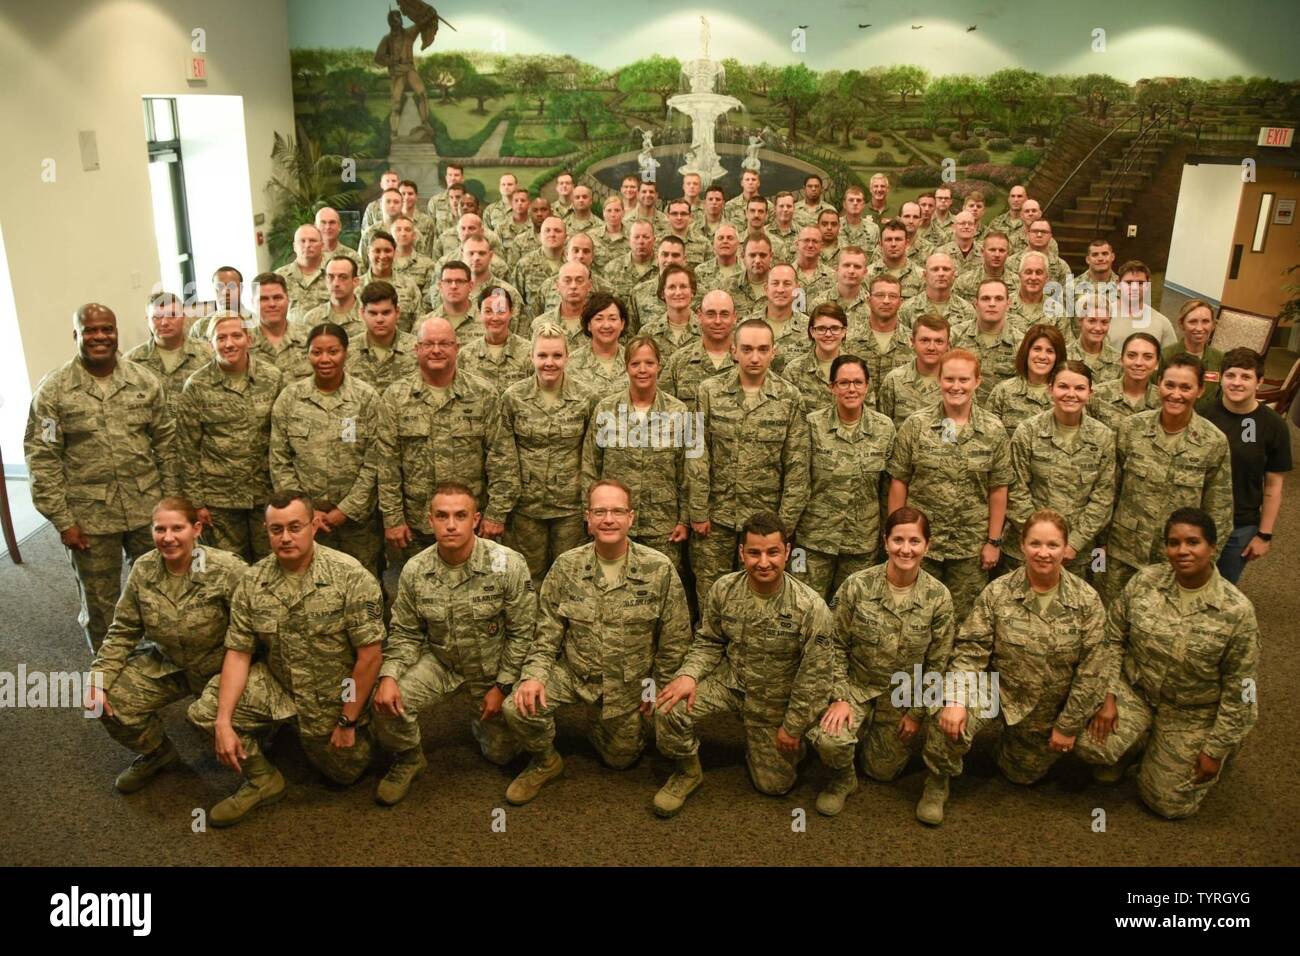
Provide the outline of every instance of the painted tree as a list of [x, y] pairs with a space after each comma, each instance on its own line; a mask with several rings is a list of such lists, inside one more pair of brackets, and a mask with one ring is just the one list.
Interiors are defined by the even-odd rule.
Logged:
[[843, 131], [843, 145], [847, 150], [851, 145], [851, 130], [861, 114], [860, 106], [854, 98], [844, 92], [845, 76], [838, 71], [830, 71], [821, 75], [816, 103], [809, 115], [809, 119], [817, 128], [825, 130], [828, 134], [827, 139], [834, 141], [836, 128]]
[[980, 115], [986, 115], [992, 106], [986, 85], [978, 78], [963, 73], [938, 78], [931, 82], [925, 90], [925, 106], [932, 125], [938, 126], [942, 117], [949, 116], [957, 121], [962, 138], [968, 136], [971, 123]]
[[476, 71], [465, 55], [450, 53], [417, 58], [417, 65], [421, 78], [428, 84], [441, 92], [443, 104], [452, 102], [454, 91], [459, 94], [461, 84]]
[[619, 71], [618, 88], [625, 93], [647, 92], [660, 96], [662, 109], [666, 114], [668, 98], [679, 90], [681, 69], [681, 62], [674, 57], [668, 58], [655, 54], [648, 58], [636, 61]]
[[769, 96], [770, 89], [775, 83], [780, 69], [771, 64], [763, 62], [749, 68], [749, 79], [752, 92], [765, 97]]
[[615, 119], [600, 93], [588, 90], [565, 90], [554, 93], [547, 108], [547, 117], [552, 128], [561, 135], [565, 126], [572, 124], [579, 128], [581, 141], [590, 141], [591, 126], [609, 122]]
[[1208, 96], [1210, 88], [1209, 84], [1202, 80], [1191, 77], [1180, 77], [1173, 83], [1170, 93], [1172, 102], [1182, 110], [1184, 123], [1190, 123], [1192, 111], [1196, 105], [1204, 102]]
[[1097, 74], [1093, 73], [1074, 80], [1074, 92], [1085, 99], [1089, 118], [1095, 116], [1101, 123], [1106, 121], [1112, 105], [1129, 101], [1132, 96], [1132, 88], [1127, 84], [1107, 74]]
[[535, 102], [538, 116], [543, 116], [546, 102], [553, 89], [553, 84], [546, 60], [540, 56], [515, 56], [501, 60], [499, 73], [503, 80], [517, 95], [521, 102]]
[[787, 111], [788, 121], [788, 137], [792, 142], [796, 140], [798, 120], [815, 105], [818, 94], [818, 75], [802, 63], [781, 68], [769, 92], [769, 98], [773, 104], [780, 105]]
[[856, 100], [863, 108], [876, 114], [881, 114], [883, 101], [888, 91], [884, 80], [885, 72], [881, 67], [874, 67], [866, 71], [850, 70], [841, 75], [840, 91]]
[[882, 83], [886, 89], [899, 95], [902, 109], [906, 109], [908, 96], [921, 94], [925, 91], [930, 78], [928, 71], [916, 65], [893, 65], [883, 70]]
[[990, 100], [1000, 108], [1003, 115], [1005, 132], [1009, 136], [1013, 136], [1018, 125], [1025, 121], [1027, 112], [1039, 112], [1043, 109], [1042, 101], [1049, 96], [1045, 79], [1041, 74], [1023, 69], [1004, 69], [989, 75], [985, 81]]
[[726, 58], [721, 62], [725, 72], [725, 93], [739, 98], [752, 91], [751, 88], [750, 71], [748, 67], [735, 58]]
[[503, 92], [503, 88], [495, 77], [474, 71], [462, 81], [459, 87], [459, 92], [476, 100], [477, 106], [472, 112], [482, 115], [487, 113], [486, 104], [487, 99], [499, 97]]

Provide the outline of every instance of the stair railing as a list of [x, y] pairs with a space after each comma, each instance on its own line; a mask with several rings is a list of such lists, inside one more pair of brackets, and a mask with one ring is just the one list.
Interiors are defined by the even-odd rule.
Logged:
[[1097, 151], [1115, 135], [1126, 129], [1137, 120], [1137, 124], [1140, 128], [1143, 111], [1139, 110], [1132, 113], [1121, 123], [1114, 127], [1102, 137], [1074, 168], [1043, 207], [1043, 218], [1049, 218], [1049, 214], [1057, 200], [1066, 188], [1089, 162]]
[[1112, 198], [1122, 177], [1129, 173], [1140, 155], [1144, 145], [1152, 141], [1155, 135], [1166, 126], [1175, 112], [1176, 107], [1172, 105], [1160, 110], [1155, 111], [1149, 123], [1142, 127], [1138, 134], [1127, 146], [1118, 168], [1111, 173], [1097, 213], [1094, 230], [1097, 235], [1102, 235], [1102, 225], [1108, 213]]

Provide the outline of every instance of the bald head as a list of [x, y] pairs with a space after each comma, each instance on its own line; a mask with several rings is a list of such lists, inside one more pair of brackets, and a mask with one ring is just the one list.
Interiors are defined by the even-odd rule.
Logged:
[[417, 342], [424, 342], [428, 340], [445, 339], [455, 339], [454, 329], [448, 320], [442, 317], [432, 317], [424, 320], [420, 325], [417, 331]]
[[117, 320], [112, 310], [100, 303], [87, 303], [73, 313], [74, 337], [82, 361], [85, 367], [96, 374], [105, 375], [111, 372], [115, 366], [118, 340]]

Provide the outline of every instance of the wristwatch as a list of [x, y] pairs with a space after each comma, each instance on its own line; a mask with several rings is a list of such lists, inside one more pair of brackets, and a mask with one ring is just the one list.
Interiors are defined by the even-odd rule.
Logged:
[[494, 685], [499, 692], [504, 696], [509, 697], [513, 688], [513, 684], [506, 684], [499, 682], [494, 682]]
[[986, 539], [988, 544], [998, 548], [1001, 548], [1003, 544], [1003, 538], [994, 538], [990, 537]]
[[1273, 533], [1266, 533], [1261, 531], [1257, 531], [1255, 536], [1266, 542], [1270, 542], [1273, 538]]
[[358, 722], [357, 719], [350, 719], [343, 713], [341, 711], [336, 721], [338, 727], [345, 729], [351, 729], [356, 727]]

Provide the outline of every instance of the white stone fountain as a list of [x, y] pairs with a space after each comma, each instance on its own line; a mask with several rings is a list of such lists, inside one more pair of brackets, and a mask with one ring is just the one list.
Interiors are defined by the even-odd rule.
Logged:
[[674, 109], [692, 118], [692, 143], [686, 155], [686, 161], [679, 169], [680, 174], [695, 173], [700, 175], [704, 189], [717, 179], [727, 175], [715, 148], [714, 132], [717, 119], [732, 109], [745, 107], [739, 99], [717, 93], [726, 77], [722, 64], [709, 58], [709, 25], [705, 18], [701, 17], [700, 41], [702, 56], [683, 65], [682, 74], [689, 84], [690, 92], [671, 97], [668, 101], [669, 112]]

